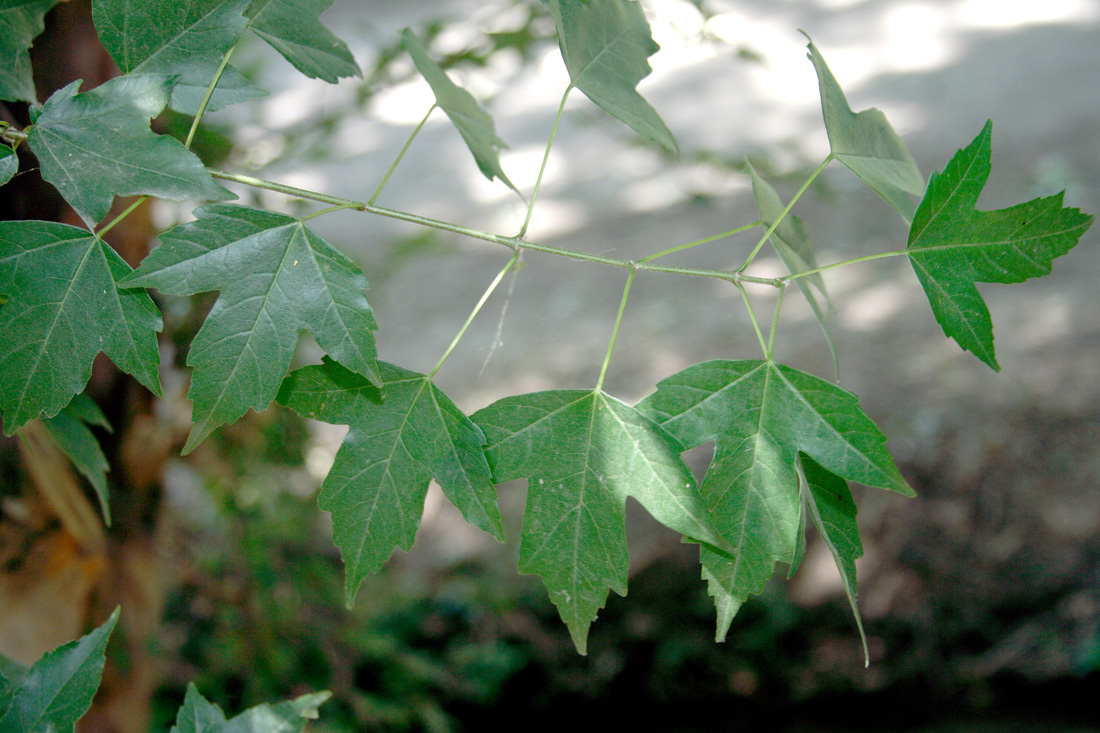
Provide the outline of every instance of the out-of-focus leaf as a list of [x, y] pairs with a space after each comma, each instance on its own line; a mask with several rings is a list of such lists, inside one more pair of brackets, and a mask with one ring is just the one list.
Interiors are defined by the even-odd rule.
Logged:
[[402, 35], [404, 44], [418, 69], [432, 89], [438, 104], [446, 113], [461, 134], [474, 157], [481, 172], [490, 180], [496, 177], [518, 193], [518, 190], [505, 174], [500, 163], [498, 149], [508, 147], [496, 134], [492, 118], [466, 90], [456, 85], [430, 57], [411, 30], [406, 27]]
[[330, 691], [302, 695], [294, 700], [272, 705], [266, 703], [253, 707], [228, 721], [218, 705], [209, 702], [190, 684], [184, 702], [177, 714], [176, 722], [170, 733], [301, 733], [308, 721], [318, 718], [318, 707], [331, 697]]
[[29, 51], [34, 39], [44, 30], [44, 16], [60, 0], [6, 0], [0, 3], [0, 100], [25, 101], [34, 104], [38, 102], [33, 79]]
[[319, 20], [319, 16], [332, 4], [334, 0], [253, 0], [246, 13], [249, 20], [249, 28], [282, 54], [294, 67], [310, 78], [318, 78], [334, 84], [342, 77], [361, 76], [362, 72], [345, 43], [330, 32]]
[[[93, 4], [93, 18], [100, 40], [122, 71], [134, 75], [149, 74], [171, 76], [173, 81], [170, 104], [172, 108], [191, 114], [196, 113], [228, 50], [235, 45], [245, 30], [247, 21], [242, 13], [250, 0], [199, 0], [152, 2], [136, 2], [132, 0], [96, 0]], [[267, 93], [251, 85], [233, 66], [227, 66], [207, 106], [214, 111]]]
[[199, 160], [178, 141], [152, 132], [148, 122], [165, 108], [170, 85], [166, 76], [124, 76], [113, 79], [88, 92], [78, 94], [79, 79], [52, 95], [28, 133], [28, 143], [40, 161], [42, 176], [59, 190], [68, 202], [91, 228], [108, 214], [115, 195], [150, 195], [171, 199], [226, 200], [236, 196], [214, 182]]
[[111, 524], [106, 481], [106, 472], [110, 469], [109, 464], [89, 426], [94, 424], [111, 432], [111, 427], [106, 417], [95, 402], [85, 394], [79, 394], [56, 416], [44, 420], [45, 426], [60, 449], [66, 454], [78, 471], [86, 477], [94, 488], [107, 526]]
[[18, 171], [18, 158], [14, 150], [6, 145], [0, 143], [0, 186], [6, 184]]
[[636, 90], [637, 84], [652, 71], [647, 58], [659, 50], [640, 5], [633, 0], [546, 0], [556, 25], [561, 52], [571, 79], [571, 86], [579, 89], [601, 108], [645, 137], [674, 152], [678, 149], [672, 134], [658, 114]]

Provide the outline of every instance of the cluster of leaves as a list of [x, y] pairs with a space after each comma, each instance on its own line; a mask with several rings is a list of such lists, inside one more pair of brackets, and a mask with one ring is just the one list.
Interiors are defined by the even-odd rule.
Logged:
[[[227, 63], [237, 42], [250, 29], [307, 76], [331, 82], [360, 72], [349, 51], [318, 20], [332, 0], [200, 0], [184, 4], [95, 0], [92, 10], [101, 41], [125, 75], [86, 92], [76, 80], [38, 105], [26, 52], [56, 0], [34, 0], [0, 8], [0, 98], [31, 102], [34, 122], [26, 131], [4, 130], [0, 182], [15, 173], [11, 145], [25, 143], [87, 228], [37, 221], [0, 222], [0, 412], [8, 435], [41, 418], [100, 493], [106, 517], [106, 463], [86, 426], [103, 422], [82, 394], [99, 351], [159, 396], [157, 336], [163, 321], [147, 287], [175, 296], [215, 291], [220, 295], [188, 350], [194, 423], [183, 453], [190, 452], [218, 427], [276, 403], [313, 418], [351, 427], [319, 496], [346, 565], [346, 602], [398, 547], [409, 549], [416, 536], [428, 484], [434, 479], [469, 522], [499, 539], [503, 534], [494, 486], [521, 477], [529, 482], [518, 570], [540, 575], [582, 654], [590, 625], [612, 589], [625, 595], [628, 571], [624, 503], [633, 496], [658, 520], [700, 547], [701, 571], [718, 608], [718, 638], [723, 639], [741, 603], [760, 591], [778, 563], [799, 566], [808, 516], [832, 550], [857, 619], [855, 561], [862, 553], [849, 481], [911, 495], [878, 430], [850, 392], [772, 359], [775, 324], [767, 339], [757, 324], [764, 359], [699, 363], [661, 381], [651, 396], [631, 406], [602, 391], [603, 380], [634, 275], [640, 270], [685, 273], [651, 263], [674, 248], [637, 261], [616, 261], [543, 246], [525, 238], [541, 180], [540, 171], [519, 235], [507, 238], [401, 213], [363, 203], [223, 173], [216, 177], [462, 233], [507, 246], [516, 253], [489, 293], [526, 248], [615, 265], [629, 271], [618, 319], [596, 387], [510, 396], [467, 416], [425, 375], [377, 359], [366, 278], [355, 263], [295, 217], [219, 202], [196, 209], [195, 220], [160, 234], [162, 244], [133, 272], [103, 238], [121, 217], [101, 226], [118, 194], [223, 202], [233, 197], [187, 148], [148, 126], [166, 107], [195, 116], [263, 94]], [[745, 283], [772, 285], [781, 295], [793, 282], [810, 301], [831, 346], [824, 281], [819, 267], [806, 225], [789, 211], [826, 165], [838, 160], [881, 196], [910, 227], [907, 249], [880, 255], [908, 256], [943, 332], [996, 370], [991, 319], [976, 282], [1018, 282], [1050, 272], [1051, 262], [1074, 246], [1093, 220], [1052, 195], [998, 211], [978, 211], [975, 204], [991, 170], [991, 124], [926, 183], [912, 157], [880, 111], [853, 112], [818, 48], [810, 44], [831, 151], [793, 200], [785, 204], [767, 182], [750, 169], [759, 216], [760, 240], [739, 270], [692, 272], [728, 280], [740, 289], [754, 321]], [[569, 78], [562, 104], [574, 88], [651, 142], [676, 151], [673, 134], [636, 89], [657, 49], [641, 7], [632, 0], [547, 0]], [[404, 45], [484, 174], [517, 191], [500, 164], [501, 141], [487, 112], [441, 70], [409, 30]], [[269, 730], [225, 720], [221, 712], [190, 692], [176, 727], [181, 730]], [[37, 666], [5, 677], [1, 709], [13, 717], [40, 699]], [[308, 330], [327, 354], [323, 362], [288, 373], [301, 330]], [[745, 271], [769, 241], [790, 272], [783, 278], [758, 278]], [[716, 451], [704, 479], [697, 484], [680, 454], [712, 440]], [[320, 701], [311, 696], [252, 716], [301, 717]], [[50, 680], [74, 667], [66, 647], [40, 662]], [[93, 665], [113, 622], [75, 645]], [[98, 671], [69, 674], [84, 691]], [[79, 696], [58, 686], [70, 717]]]

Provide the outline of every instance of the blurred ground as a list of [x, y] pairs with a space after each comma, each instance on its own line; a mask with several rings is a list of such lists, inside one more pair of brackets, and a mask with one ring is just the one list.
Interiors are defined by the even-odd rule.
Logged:
[[[1010, 730], [1054, 688], [1095, 695], [1100, 653], [1100, 234], [1094, 227], [1049, 277], [1018, 286], [981, 286], [993, 315], [1001, 373], [997, 375], [943, 337], [906, 262], [892, 258], [828, 273], [843, 386], [857, 393], [919, 494], [914, 501], [867, 491], [859, 498], [866, 556], [860, 567], [861, 606], [872, 642], [873, 667], [861, 668], [857, 639], [826, 552], [812, 549], [797, 579], [735, 623], [713, 682], [698, 685], [719, 700], [808, 700], [863, 691], [866, 709], [904, 716], [895, 728], [924, 723], [915, 712], [988, 711], [990, 730]], [[666, 120], [682, 147], [679, 161], [637, 143], [632, 133], [574, 93], [560, 128], [528, 238], [534, 241], [633, 259], [755, 220], [748, 180], [736, 168], [747, 157], [788, 197], [829, 150], [802, 28], [814, 39], [857, 111], [875, 105], [887, 114], [928, 176], [993, 119], [993, 172], [980, 205], [989, 210], [1065, 189], [1067, 205], [1100, 211], [1100, 1], [850, 0], [712, 2], [709, 21], [685, 1], [649, 2], [661, 50], [640, 89]], [[626, 276], [619, 271], [528, 252], [510, 297], [497, 293], [436, 379], [461, 407], [472, 411], [507, 393], [594, 385]], [[231, 119], [244, 131], [240, 167], [289, 184], [366, 200], [432, 100], [426, 86], [414, 80], [358, 104], [355, 81], [332, 87], [298, 80], [287, 67], [270, 62], [266, 87], [276, 90], [251, 120]], [[316, 228], [360, 262], [371, 280], [381, 358], [421, 371], [432, 367], [508, 254], [506, 250], [352, 212], [315, 219]], [[638, 277], [605, 387], [628, 401], [638, 399], [662, 377], [708, 358], [758, 358], [759, 349], [735, 289], [722, 283], [655, 274]], [[377, 203], [508, 235], [519, 229], [524, 206], [506, 187], [485, 181], [443, 113], [433, 115]], [[459, 66], [453, 73], [490, 107], [508, 150], [502, 164], [519, 189], [530, 192], [566, 76], [556, 49], [547, 41], [527, 64], [505, 51], [480, 70]], [[657, 645], [680, 622], [650, 619], [647, 599], [672, 577], [696, 579], [691, 554], [641, 520], [632, 532], [632, 596], [614, 600], [594, 629], [589, 659], [563, 662], [559, 650], [547, 657], [590, 680], [637, 663], [615, 651], [627, 636]], [[528, 18], [510, 3], [341, 3], [324, 17], [368, 67], [404, 25], [449, 21], [430, 49], [438, 56], [478, 43], [484, 29], [508, 31]], [[794, 209], [810, 226], [822, 263], [904, 247], [906, 232], [892, 210], [836, 164]], [[437, 572], [457, 561], [485, 563], [504, 573], [515, 556], [461, 526], [450, 509], [432, 501], [417, 548], [395, 561], [395, 571]], [[831, 377], [830, 354], [808, 309], [791, 297], [779, 331], [777, 358], [823, 377]], [[667, 259], [670, 266], [735, 268], [756, 241], [752, 234], [706, 245]], [[738, 633], [754, 631], [778, 607], [799, 621], [768, 633], [787, 647], [766, 664]], [[505, 506], [522, 507], [522, 486], [501, 489]], [[935, 730], [977, 730], [973, 721], [947, 721]], [[998, 726], [995, 712], [1010, 701], [1013, 722]], [[326, 138], [304, 133], [331, 116]], [[769, 292], [759, 292], [758, 313], [771, 314]], [[854, 717], [836, 729], [875, 729]], [[760, 260], [760, 275], [778, 271], [776, 260]], [[605, 693], [625, 692], [627, 683], [606, 681]], [[1066, 726], [1084, 720], [1066, 703]], [[269, 208], [289, 205], [274, 195], [261, 200]], [[499, 322], [503, 344], [491, 350]]]

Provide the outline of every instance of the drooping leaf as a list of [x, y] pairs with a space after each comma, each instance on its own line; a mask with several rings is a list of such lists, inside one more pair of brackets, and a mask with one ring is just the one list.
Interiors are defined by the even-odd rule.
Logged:
[[146, 291], [119, 289], [118, 282], [132, 270], [113, 249], [83, 229], [51, 222], [0, 221], [0, 293], [9, 299], [0, 309], [0, 406], [7, 435], [31, 419], [56, 416], [87, 385], [95, 356], [102, 351], [118, 366], [159, 396], [159, 354], [156, 335], [163, 325], [158, 311]]
[[0, 730], [16, 733], [72, 733], [75, 723], [88, 709], [99, 685], [105, 661], [105, 648], [120, 614], [117, 608], [104, 624], [80, 639], [66, 644], [45, 655], [29, 668], [11, 699], [10, 706], [0, 717]]
[[44, 30], [44, 16], [60, 0], [8, 0], [0, 3], [0, 100], [15, 101], [24, 101], [34, 104], [38, 102], [33, 79], [29, 51], [34, 39]]
[[151, 195], [175, 200], [196, 199], [225, 200], [236, 196], [214, 182], [199, 160], [178, 141], [152, 132], [148, 122], [165, 108], [170, 85], [166, 76], [124, 76], [113, 79], [88, 92], [78, 94], [79, 79], [52, 95], [28, 133], [28, 143], [40, 161], [42, 176], [59, 190], [66, 200], [89, 225], [93, 226], [107, 215], [115, 195]]
[[14, 150], [6, 145], [0, 144], [0, 186], [6, 184], [18, 171], [18, 158]]
[[477, 102], [469, 92], [455, 84], [437, 64], [432, 60], [411, 30], [407, 28], [402, 33], [403, 42], [419, 71], [431, 87], [440, 108], [444, 110], [462, 136], [474, 157], [481, 172], [490, 180], [496, 177], [518, 193], [518, 190], [505, 174], [500, 163], [498, 150], [508, 146], [496, 135], [492, 118]]
[[[93, 4], [93, 18], [100, 40], [123, 72], [134, 75], [153, 74], [173, 77], [170, 106], [174, 109], [191, 114], [196, 113], [228, 50], [234, 46], [245, 31], [247, 22], [243, 13], [250, 0], [189, 0], [185, 2], [135, 2], [131, 0], [96, 0]], [[208, 105], [210, 111], [267, 94], [249, 83], [237, 69], [229, 65], [224, 71]]]
[[177, 714], [176, 722], [170, 733], [301, 733], [308, 721], [318, 718], [318, 707], [332, 696], [328, 691], [303, 695], [294, 700], [272, 705], [266, 703], [253, 707], [228, 721], [219, 706], [206, 700], [197, 690], [193, 684], [189, 684], [184, 703]]
[[611, 589], [625, 596], [628, 562], [624, 524], [625, 498], [633, 496], [660, 522], [694, 540], [724, 545], [713, 529], [691, 473], [678, 455], [682, 449], [669, 435], [637, 410], [599, 391], [564, 390], [506, 397], [470, 416], [484, 432], [488, 442], [485, 451], [496, 484], [524, 477], [529, 483], [519, 556], [519, 572], [541, 575], [580, 653], [585, 654], [588, 629]]
[[85, 394], [79, 394], [56, 416], [44, 420], [45, 426], [58, 446], [72, 462], [79, 472], [85, 476], [94, 488], [107, 526], [111, 524], [106, 481], [106, 473], [109, 469], [109, 464], [96, 438], [89, 428], [91, 424], [113, 432], [106, 417], [95, 402]]
[[[795, 274], [815, 269], [818, 265], [808, 228], [801, 218], [789, 213], [778, 224], [769, 239], [790, 273]], [[833, 359], [835, 369], [839, 373], [839, 362], [826, 311], [820, 304], [811, 287], [816, 287], [826, 302], [826, 309], [831, 309], [823, 278], [818, 273], [794, 281], [809, 303], [823, 331]], [[759, 175], [751, 163], [746, 162], [753, 184], [754, 198], [762, 224], [767, 229], [779, 218], [785, 207], [775, 189]]]
[[719, 613], [717, 638], [722, 641], [737, 610], [749, 595], [760, 593], [777, 562], [792, 563], [797, 557], [802, 506], [797, 469], [799, 452], [805, 453], [828, 471], [851, 481], [913, 495], [886, 449], [885, 438], [858, 405], [856, 396], [830, 383], [794, 369], [768, 361], [712, 361], [693, 366], [659, 383], [657, 391], [638, 404], [638, 409], [653, 418], [688, 449], [715, 440], [715, 456], [699, 489], [717, 528], [734, 550], [728, 553], [705, 545], [701, 550], [703, 572]]
[[869, 664], [869, 653], [866, 636], [857, 604], [857, 582], [855, 561], [864, 555], [856, 520], [857, 508], [846, 481], [826, 470], [811, 458], [801, 455], [801, 464], [808, 491], [808, 503], [815, 526], [829, 549], [840, 573], [847, 597], [859, 630], [865, 657], [865, 663]]
[[249, 20], [249, 28], [282, 54], [294, 67], [310, 78], [318, 78], [334, 84], [342, 77], [361, 76], [361, 71], [346, 44], [330, 32], [319, 20], [319, 16], [332, 4], [334, 0], [253, 0], [246, 13]]
[[1050, 273], [1053, 260], [1071, 250], [1091, 225], [1094, 217], [1062, 204], [1064, 192], [997, 211], [978, 211], [975, 205], [991, 171], [991, 121], [984, 128], [969, 146], [958, 151], [941, 174], [934, 173], [912, 223], [907, 251], [911, 263], [930, 302], [935, 317], [945, 334], [997, 371], [991, 315], [974, 283], [1016, 283]]
[[271, 403], [287, 373], [302, 330], [307, 328], [321, 347], [338, 362], [379, 384], [373, 331], [378, 327], [363, 291], [369, 284], [357, 265], [297, 219], [280, 214], [231, 205], [211, 205], [195, 210], [196, 220], [163, 233], [160, 238], [163, 244], [151, 253], [125, 282], [127, 287], [155, 287], [168, 294], [183, 295], [218, 290], [220, 295], [190, 346], [186, 364], [194, 367], [189, 396], [194, 402], [193, 426], [183, 453], [191, 452], [217, 426], [237, 420], [250, 408], [261, 411]]
[[883, 113], [879, 109], [871, 108], [856, 114], [851, 109], [845, 95], [819, 51], [811, 41], [808, 45], [810, 59], [814, 65], [818, 76], [824, 119], [833, 155], [896, 210], [907, 223], [912, 220], [915, 208], [911, 196], [920, 196], [924, 190], [924, 180], [912, 156]]
[[419, 525], [430, 480], [435, 477], [444, 493], [471, 523], [502, 541], [503, 531], [494, 488], [482, 448], [486, 440], [481, 432], [427, 376], [379, 361], [381, 388], [326, 358], [324, 364], [296, 370], [287, 378], [278, 396], [278, 403], [310, 418], [351, 427], [324, 482], [319, 500], [320, 508], [332, 513], [334, 538], [346, 565], [346, 596], [349, 607], [364, 577], [380, 569], [396, 547], [411, 548]]
[[545, 0], [555, 21], [561, 52], [571, 79], [571, 86], [580, 89], [597, 105], [645, 137], [674, 152], [678, 149], [672, 134], [658, 114], [636, 90], [637, 84], [652, 71], [647, 58], [659, 50], [640, 5], [633, 0]]

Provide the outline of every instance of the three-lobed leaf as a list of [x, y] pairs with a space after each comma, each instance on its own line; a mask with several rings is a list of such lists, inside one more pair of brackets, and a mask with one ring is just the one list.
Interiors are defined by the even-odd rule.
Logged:
[[578, 88], [596, 104], [610, 114], [632, 128], [645, 138], [655, 142], [674, 152], [678, 149], [672, 134], [658, 114], [636, 90], [637, 84], [652, 71], [647, 58], [659, 50], [640, 5], [633, 0], [545, 0], [555, 21], [561, 52], [571, 79], [570, 88]]
[[176, 722], [169, 733], [301, 733], [309, 720], [318, 718], [318, 707], [331, 697], [330, 692], [309, 693], [293, 700], [272, 705], [264, 703], [256, 706], [228, 720], [219, 706], [206, 700], [193, 684], [189, 684], [184, 702], [177, 714]]
[[883, 113], [874, 107], [854, 114], [844, 93], [816, 46], [810, 41], [808, 57], [814, 65], [818, 76], [823, 115], [833, 156], [847, 167], [877, 193], [908, 222], [912, 220], [915, 208], [911, 196], [920, 196], [924, 190], [924, 180], [912, 156]]
[[0, 4], [0, 100], [28, 102], [34, 104], [38, 102], [33, 78], [29, 50], [34, 40], [44, 29], [44, 15], [61, 0], [8, 0]]
[[[131, 0], [95, 0], [92, 8], [93, 20], [102, 44], [123, 72], [133, 75], [149, 74], [171, 76], [173, 80], [170, 104], [173, 109], [192, 114], [196, 113], [226, 54], [237, 42], [245, 31], [247, 22], [243, 13], [250, 0], [189, 0], [185, 2], [135, 2]], [[207, 108], [214, 110], [267, 93], [251, 85], [237, 69], [228, 65], [223, 71]]]
[[402, 33], [403, 42], [418, 69], [433, 91], [439, 107], [443, 109], [456, 127], [474, 156], [480, 171], [491, 181], [494, 176], [518, 193], [516, 187], [508, 178], [501, 167], [498, 150], [508, 146], [496, 135], [492, 117], [477, 102], [469, 92], [455, 84], [437, 64], [432, 60], [411, 30], [407, 28]]
[[251, 30], [277, 50], [297, 69], [310, 78], [318, 78], [333, 84], [343, 77], [361, 76], [361, 71], [346, 44], [334, 35], [319, 21], [319, 16], [332, 4], [334, 0], [252, 0], [246, 12]]
[[941, 173], [933, 173], [913, 220], [906, 252], [931, 305], [935, 317], [945, 334], [997, 371], [991, 315], [974, 283], [1016, 283], [1050, 273], [1053, 260], [1071, 250], [1091, 225], [1094, 217], [1074, 208], [1062, 206], [1064, 192], [997, 211], [978, 211], [975, 205], [990, 175], [992, 122], [988, 122], [971, 144], [957, 152]]
[[627, 496], [635, 497], [656, 520], [694, 540], [725, 545], [712, 526], [691, 473], [678, 455], [682, 449], [673, 438], [639, 411], [599, 391], [562, 390], [506, 397], [470, 416], [484, 432], [487, 440], [485, 451], [496, 484], [520, 478], [528, 479], [528, 492], [521, 539], [519, 572], [540, 574], [580, 653], [585, 653], [588, 628], [605, 603], [609, 588], [625, 596], [628, 566], [624, 506]]
[[104, 624], [78, 640], [66, 644], [45, 655], [31, 666], [9, 693], [5, 706], [0, 709], [0, 730], [31, 733], [43, 732], [72, 733], [75, 724], [90, 706], [100, 682], [105, 660], [106, 645], [119, 617], [117, 608]]
[[710, 361], [690, 367], [658, 383], [657, 391], [637, 405], [688, 449], [715, 440], [715, 455], [699, 490], [717, 529], [734, 551], [705, 546], [700, 549], [703, 572], [719, 613], [717, 639], [723, 639], [736, 612], [749, 595], [759, 594], [777, 562], [794, 564], [799, 557], [800, 531], [804, 524], [798, 472], [799, 452], [804, 453], [832, 474], [868, 485], [913, 495], [887, 451], [884, 437], [860, 407], [854, 395], [824, 380], [770, 361]]
[[112, 433], [110, 423], [97, 404], [85, 394], [79, 394], [60, 412], [52, 418], [46, 418], [43, 423], [56, 444], [69, 459], [81, 474], [85, 476], [94, 488], [106, 525], [111, 525], [106, 478], [110, 465], [89, 426], [98, 426]]
[[106, 216], [116, 195], [151, 195], [174, 200], [199, 199], [225, 200], [236, 196], [214, 182], [197, 157], [175, 139], [151, 132], [150, 120], [164, 110], [171, 85], [168, 76], [145, 75], [117, 77], [86, 93], [77, 93], [81, 81], [76, 81], [52, 94], [28, 134], [28, 143], [40, 162], [42, 176], [56, 187], [86, 223], [92, 226]]
[[379, 361], [379, 386], [327, 359], [322, 365], [297, 369], [285, 381], [277, 402], [307, 417], [351, 427], [323, 484], [319, 502], [321, 509], [332, 513], [334, 538], [346, 566], [346, 598], [350, 606], [364, 577], [380, 569], [396, 547], [409, 550], [417, 533], [430, 480], [436, 479], [444, 493], [471, 523], [502, 541], [503, 531], [495, 491], [483, 450], [485, 439], [480, 429], [426, 376]]
[[0, 309], [0, 410], [3, 414], [5, 433], [10, 434], [30, 419], [54, 416], [82, 391], [90, 378], [94, 358], [102, 351], [122, 370], [132, 375], [153, 392], [160, 395], [159, 356], [156, 334], [163, 325], [158, 311], [146, 291], [119, 288], [118, 282], [132, 270], [111, 247], [84, 229], [51, 222], [13, 221], [0, 222], [0, 293], [8, 299]]
[[373, 331], [378, 328], [364, 293], [369, 284], [357, 265], [299, 220], [285, 215], [233, 205], [210, 205], [195, 210], [196, 220], [161, 234], [162, 245], [153, 251], [126, 281], [126, 287], [154, 287], [168, 294], [185, 295], [218, 290], [221, 294], [191, 344], [186, 363], [194, 368], [189, 396], [193, 401], [193, 426], [183, 452], [190, 452], [219, 425], [237, 420], [250, 408], [262, 411], [273, 401], [288, 370], [302, 330], [307, 329], [324, 351], [341, 364], [379, 384]]

